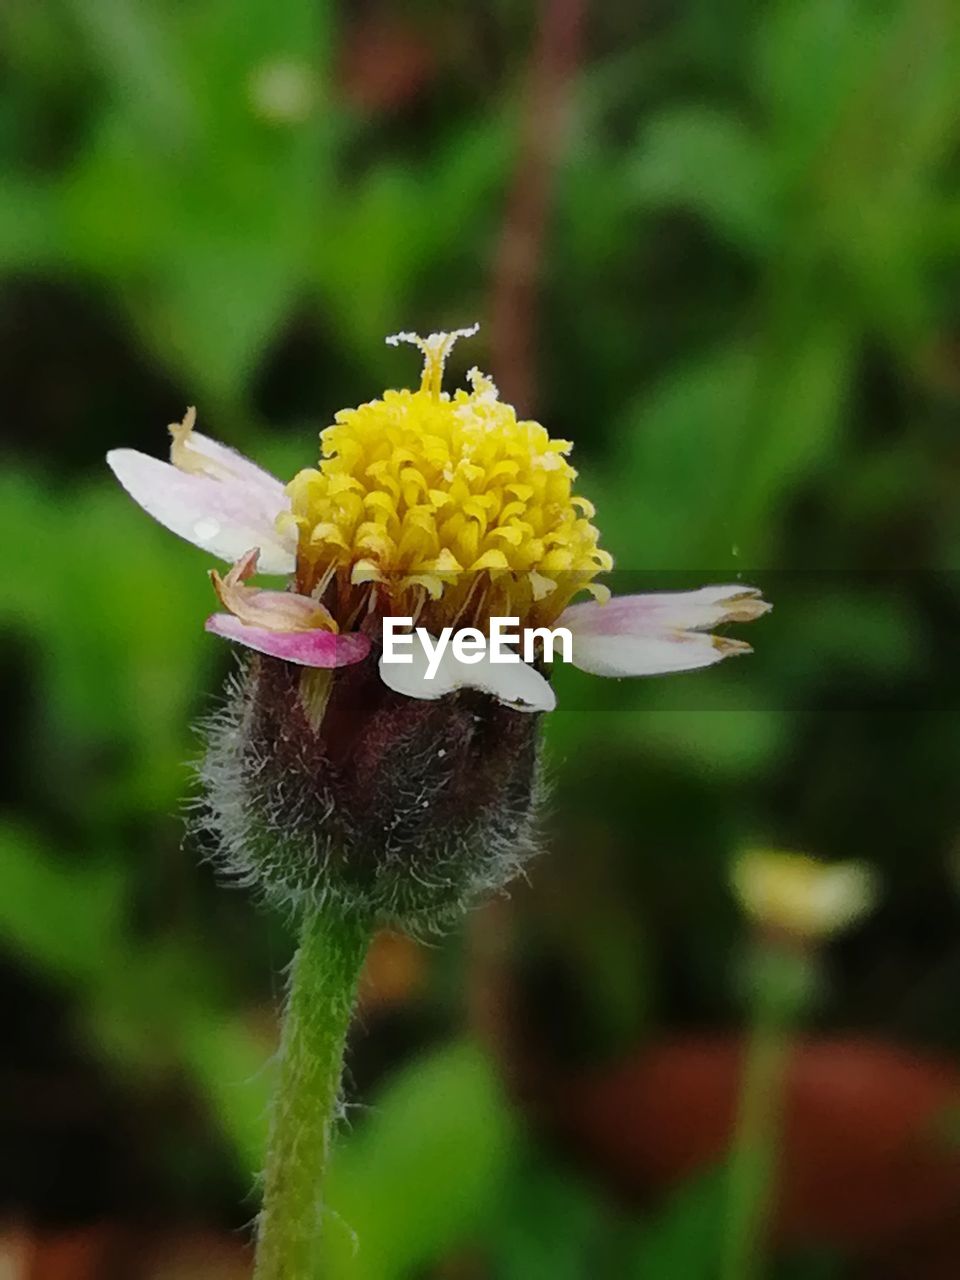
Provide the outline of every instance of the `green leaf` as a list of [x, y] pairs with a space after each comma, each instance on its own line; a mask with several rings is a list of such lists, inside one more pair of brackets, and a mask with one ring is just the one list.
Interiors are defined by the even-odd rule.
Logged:
[[703, 217], [720, 235], [753, 252], [767, 252], [779, 238], [783, 223], [778, 208], [777, 160], [763, 141], [734, 118], [701, 107], [687, 107], [657, 116], [646, 126], [631, 172], [627, 174], [628, 189], [648, 207], [679, 206]]
[[603, 512], [606, 545], [611, 549], [620, 568], [630, 570], [721, 568], [736, 561], [732, 551], [738, 540], [738, 508], [730, 500], [735, 487], [737, 456], [750, 421], [757, 375], [756, 354], [744, 346], [733, 346], [678, 368], [628, 409], [615, 435], [623, 444], [619, 474], [635, 477], [632, 484], [608, 482]]
[[491, 1274], [502, 1280], [526, 1280], [542, 1277], [552, 1280], [583, 1280], [584, 1276], [617, 1273], [603, 1264], [612, 1242], [613, 1213], [600, 1192], [565, 1172], [547, 1165], [542, 1159], [528, 1157], [519, 1161], [502, 1188], [502, 1204], [491, 1234]]
[[683, 1184], [671, 1194], [650, 1225], [641, 1231], [634, 1255], [626, 1274], [633, 1280], [715, 1280], [724, 1220], [727, 1180], [724, 1168], [698, 1176]]
[[58, 861], [36, 836], [25, 828], [3, 823], [0, 828], [0, 938], [5, 945], [55, 977], [91, 982], [108, 966], [118, 962], [121, 945], [122, 920], [127, 888], [126, 877], [118, 864], [88, 862], [73, 866]]
[[422, 1059], [394, 1077], [372, 1111], [335, 1155], [329, 1189], [330, 1220], [327, 1227], [327, 1271], [341, 1280], [383, 1280], [408, 1276], [480, 1230], [494, 1200], [513, 1146], [513, 1126], [489, 1063], [474, 1045], [464, 1043], [448, 1046]]

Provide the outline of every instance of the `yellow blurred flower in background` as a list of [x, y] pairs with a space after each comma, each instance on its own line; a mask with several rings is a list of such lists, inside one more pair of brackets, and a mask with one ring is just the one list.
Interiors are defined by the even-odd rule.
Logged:
[[762, 928], [814, 940], [832, 936], [853, 925], [874, 907], [878, 894], [877, 876], [867, 864], [857, 861], [829, 864], [803, 854], [764, 848], [751, 848], [742, 853], [734, 863], [731, 879], [734, 894], [748, 917]]

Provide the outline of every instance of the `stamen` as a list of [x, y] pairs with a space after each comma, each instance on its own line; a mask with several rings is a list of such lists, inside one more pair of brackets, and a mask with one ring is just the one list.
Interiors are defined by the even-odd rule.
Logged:
[[433, 333], [424, 338], [412, 332], [403, 332], [388, 336], [385, 340], [388, 345], [397, 346], [402, 342], [417, 346], [424, 355], [424, 364], [420, 391], [427, 391], [435, 398], [439, 398], [446, 359], [458, 339], [472, 337], [479, 331], [479, 323], [474, 323], [471, 327], [448, 332], [439, 332]]
[[168, 429], [171, 437], [170, 462], [181, 471], [196, 474], [205, 474], [207, 460], [199, 453], [191, 448], [189, 441], [196, 424], [196, 406], [189, 406], [181, 422], [168, 424]]
[[180, 471], [217, 480], [228, 480], [232, 478], [231, 468], [209, 455], [196, 442], [193, 436], [197, 416], [195, 406], [189, 406], [181, 422], [168, 424], [168, 429], [172, 438], [170, 450], [170, 462]]

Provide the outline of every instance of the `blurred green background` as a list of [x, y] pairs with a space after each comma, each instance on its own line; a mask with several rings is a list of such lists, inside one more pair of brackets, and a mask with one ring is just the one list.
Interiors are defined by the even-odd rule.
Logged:
[[697, 0], [335, 4], [306, 0], [5, 0], [0, 9], [0, 386], [3, 400], [0, 797], [0, 1276], [46, 1280], [245, 1277], [278, 1008], [292, 943], [283, 923], [217, 882], [182, 823], [200, 742], [191, 726], [214, 706], [232, 655], [201, 629], [211, 605], [206, 557], [155, 527], [112, 482], [102, 455], [119, 444], [164, 454], [166, 424], [197, 403], [201, 427], [287, 476], [315, 459], [317, 432], [336, 410], [417, 378], [415, 356], [384, 347], [385, 334], [482, 322], [481, 336], [455, 353], [452, 378], [475, 361], [495, 373], [504, 394], [567, 439], [617, 565], [655, 589], [739, 576], [764, 587], [777, 612], [753, 628], [754, 659], [670, 680], [583, 687], [566, 671], [546, 742], [554, 786], [547, 854], [514, 891], [429, 948], [385, 936], [372, 953], [350, 1057], [348, 1119], [331, 1183], [330, 1276], [347, 1280], [624, 1277], [705, 1280], [717, 1275], [729, 1213], [727, 1159], [750, 996], [743, 961], [748, 932], [727, 885], [730, 858], [753, 840], [876, 865], [884, 891], [872, 916], [827, 949], [792, 1059], [771, 1192], [767, 1273], [792, 1280], [960, 1275], [960, 989], [957, 642], [960, 606], [960, 15], [953, 0]]

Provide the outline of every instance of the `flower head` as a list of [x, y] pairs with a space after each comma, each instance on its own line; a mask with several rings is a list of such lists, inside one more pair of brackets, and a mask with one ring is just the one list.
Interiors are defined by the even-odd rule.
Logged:
[[[755, 619], [770, 608], [753, 588], [724, 585], [687, 593], [625, 596], [612, 600], [597, 577], [613, 566], [593, 524], [593, 505], [575, 493], [569, 445], [499, 400], [493, 381], [471, 369], [468, 389], [449, 395], [441, 389], [445, 361], [455, 341], [474, 329], [387, 339], [419, 346], [424, 360], [421, 384], [341, 412], [320, 436], [320, 459], [285, 486], [251, 462], [196, 431], [194, 409], [172, 427], [169, 464], [125, 448], [109, 453], [108, 462], [125, 489], [161, 524], [232, 566], [210, 574], [222, 610], [207, 618], [206, 629], [252, 652], [213, 727], [204, 771], [209, 815], [229, 867], [286, 902], [301, 903], [332, 895], [351, 907], [402, 925], [431, 925], [480, 892], [503, 883], [534, 847], [538, 770], [537, 715], [556, 704], [543, 662], [462, 662], [448, 650], [432, 676], [420, 653], [407, 665], [385, 663], [381, 652], [385, 618], [413, 618], [427, 636], [445, 629], [485, 628], [492, 617], [518, 618], [522, 627], [564, 626], [571, 634], [573, 663], [600, 676], [659, 674], [710, 665], [749, 646], [709, 632], [712, 626]], [[286, 590], [267, 590], [253, 583], [255, 572], [286, 576]]]
[[324, 595], [332, 584], [347, 616], [375, 612], [414, 617], [432, 633], [452, 624], [483, 626], [491, 615], [516, 616], [534, 626], [554, 621], [578, 589], [591, 588], [596, 574], [613, 566], [611, 556], [599, 548], [591, 504], [571, 492], [576, 473], [565, 458], [571, 447], [568, 441], [553, 440], [539, 423], [518, 420], [514, 408], [499, 401], [494, 384], [474, 369], [467, 375], [472, 388], [449, 397], [441, 392], [442, 367], [454, 339], [464, 334], [397, 335], [420, 346], [425, 356], [420, 389], [389, 391], [381, 399], [338, 413], [335, 424], [321, 433], [322, 455], [318, 468], [301, 471], [288, 486], [292, 510], [281, 526], [296, 529], [298, 543], [297, 584], [299, 591]]
[[[378, 642], [384, 616], [410, 616], [433, 635], [445, 627], [485, 626], [491, 616], [517, 617], [526, 628], [560, 624], [572, 632], [574, 664], [601, 676], [632, 676], [691, 670], [750, 650], [744, 642], [709, 633], [717, 625], [755, 620], [770, 608], [755, 589], [738, 585], [711, 586], [693, 592], [627, 596], [608, 602], [609, 591], [596, 578], [612, 567], [612, 557], [600, 547], [592, 503], [573, 492], [576, 472], [569, 462], [570, 442], [552, 439], [539, 423], [519, 419], [488, 378], [473, 368], [469, 388], [450, 395], [441, 390], [445, 361], [456, 339], [472, 336], [475, 327], [448, 333], [395, 335], [388, 343], [410, 342], [420, 348], [424, 361], [420, 388], [385, 392], [382, 398], [337, 413], [335, 423], [322, 432], [319, 464], [300, 471], [286, 487], [244, 458], [195, 431], [195, 411], [173, 426], [170, 465], [125, 448], [107, 456], [123, 486], [151, 514], [182, 537], [234, 564], [230, 574], [213, 580], [225, 612], [208, 618], [207, 629], [239, 644], [306, 666], [327, 667], [361, 661]], [[543, 673], [526, 663], [492, 669], [446, 661], [440, 683], [429, 683], [417, 668], [380, 666], [383, 680], [407, 696], [431, 699], [463, 687], [479, 688], [518, 710], [550, 710], [556, 699]], [[292, 576], [288, 592], [258, 592], [244, 584], [254, 570]], [[583, 592], [594, 600], [571, 604]]]

